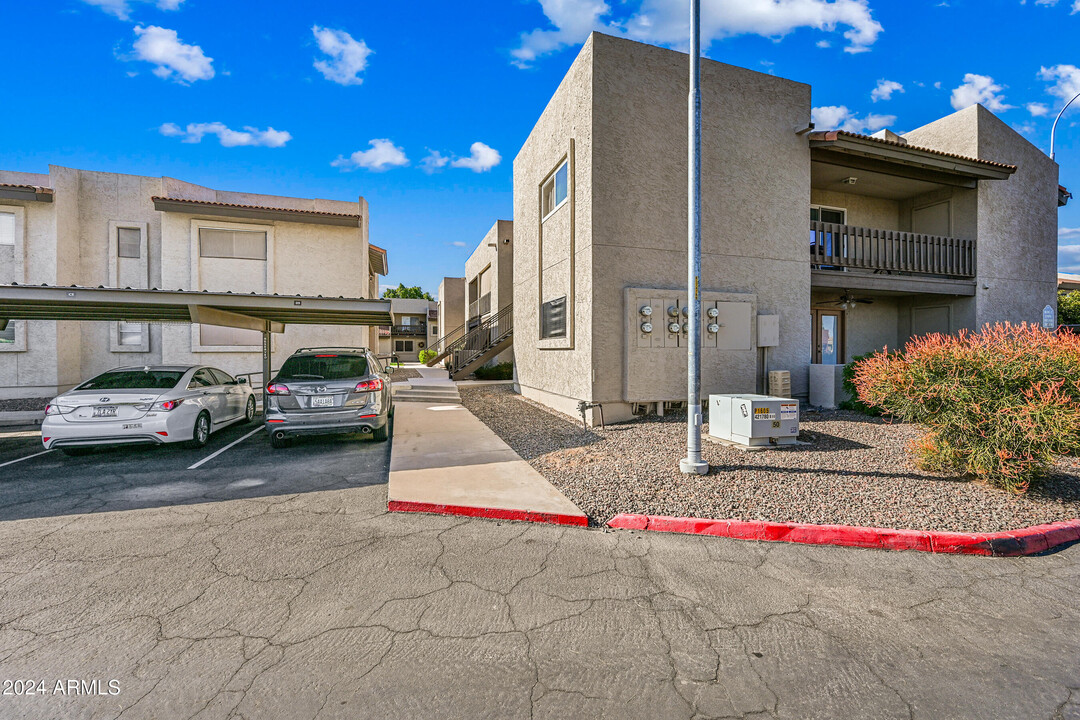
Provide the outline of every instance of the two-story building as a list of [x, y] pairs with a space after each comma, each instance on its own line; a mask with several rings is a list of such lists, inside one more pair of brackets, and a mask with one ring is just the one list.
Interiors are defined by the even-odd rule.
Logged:
[[[974, 105], [908, 133], [867, 136], [812, 127], [810, 86], [705, 59], [702, 63], [702, 393], [754, 391], [764, 387], [765, 370], [789, 370], [793, 395], [807, 398], [814, 383], [835, 384], [838, 368], [855, 354], [901, 345], [914, 335], [982, 327], [986, 322], [1039, 322], [1046, 306], [1055, 304], [1057, 210], [1060, 199], [1057, 164], [984, 107]], [[521, 394], [571, 414], [580, 400], [603, 403], [606, 420], [623, 419], [686, 399], [687, 149], [686, 125], [689, 57], [678, 52], [593, 33], [571, 66], [514, 161], [513, 348]]]
[[[144, 177], [50, 166], [48, 175], [0, 171], [0, 283], [62, 285], [364, 298], [378, 298], [378, 276], [388, 272], [386, 252], [368, 242], [368, 203], [284, 197], [216, 190], [167, 177]], [[15, 320], [8, 322], [0, 338], [0, 397], [51, 396], [109, 368], [123, 365], [172, 363], [211, 364], [234, 374], [261, 370], [261, 332], [208, 325]], [[299, 346], [376, 346], [377, 330], [361, 326], [289, 326], [272, 341], [273, 368]]]
[[438, 339], [439, 324], [438, 303], [424, 299], [391, 298], [391, 312], [395, 322], [382, 337], [381, 353], [385, 355], [393, 355], [401, 362], [417, 362], [421, 351], [429, 348], [433, 348]]

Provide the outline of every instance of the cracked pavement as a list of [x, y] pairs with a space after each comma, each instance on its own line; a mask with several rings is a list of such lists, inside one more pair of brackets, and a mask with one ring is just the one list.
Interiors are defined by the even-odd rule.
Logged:
[[[385, 512], [388, 445], [334, 439], [272, 453], [261, 433], [196, 471], [186, 471], [192, 451], [65, 458], [53, 453], [0, 471], [0, 680], [118, 680], [118, 695], [0, 696], [0, 717], [7, 718], [551, 718], [1080, 718], [1080, 545], [1040, 557], [998, 559], [745, 542], [718, 538], [573, 528]], [[17, 456], [15, 441], [0, 441], [0, 455]], [[247, 430], [219, 438], [219, 447]]]

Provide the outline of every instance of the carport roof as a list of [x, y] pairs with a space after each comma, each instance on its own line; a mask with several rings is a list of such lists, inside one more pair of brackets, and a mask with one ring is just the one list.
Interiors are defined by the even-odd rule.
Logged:
[[200, 291], [62, 286], [0, 285], [0, 323], [7, 320], [48, 320], [162, 322], [189, 322], [283, 332], [283, 325], [296, 324], [343, 325], [392, 325], [390, 301], [355, 298], [268, 294], [216, 293]]

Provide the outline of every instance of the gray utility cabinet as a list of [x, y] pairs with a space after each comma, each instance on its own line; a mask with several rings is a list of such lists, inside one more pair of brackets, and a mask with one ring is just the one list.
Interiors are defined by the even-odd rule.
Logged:
[[792, 445], [796, 443], [799, 430], [799, 400], [755, 394], [711, 394], [709, 398], [709, 434], [714, 437], [747, 446]]

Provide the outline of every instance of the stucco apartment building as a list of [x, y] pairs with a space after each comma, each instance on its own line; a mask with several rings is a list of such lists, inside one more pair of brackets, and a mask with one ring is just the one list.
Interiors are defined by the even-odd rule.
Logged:
[[[388, 273], [386, 252], [368, 243], [368, 203], [283, 197], [216, 190], [166, 177], [144, 177], [50, 166], [48, 175], [0, 171], [0, 283], [150, 288], [378, 298], [378, 276]], [[10, 321], [0, 338], [0, 397], [50, 396], [109, 368], [124, 365], [172, 363], [211, 364], [234, 374], [261, 370], [261, 335], [254, 331], [212, 326], [112, 322]], [[275, 368], [298, 346], [376, 346], [375, 327], [289, 326], [283, 335], [273, 335], [272, 363]]]
[[395, 324], [387, 328], [380, 329], [379, 355], [393, 355], [401, 362], [417, 362], [421, 351], [433, 347], [438, 339], [439, 323], [438, 302], [422, 299], [391, 298], [391, 311]]
[[[703, 392], [752, 392], [763, 387], [765, 369], [791, 371], [792, 394], [804, 398], [835, 383], [840, 365], [859, 353], [901, 345], [911, 336], [934, 331], [952, 332], [996, 321], [1039, 322], [1045, 306], [1055, 304], [1057, 207], [1060, 199], [1057, 164], [979, 104], [907, 133], [871, 137], [811, 127], [811, 87], [801, 83], [708, 60], [702, 62], [702, 384]], [[575, 414], [578, 400], [601, 402], [608, 422], [686, 398], [687, 140], [688, 57], [681, 53], [594, 33], [579, 53], [514, 161], [513, 347], [521, 393], [561, 411]]]

